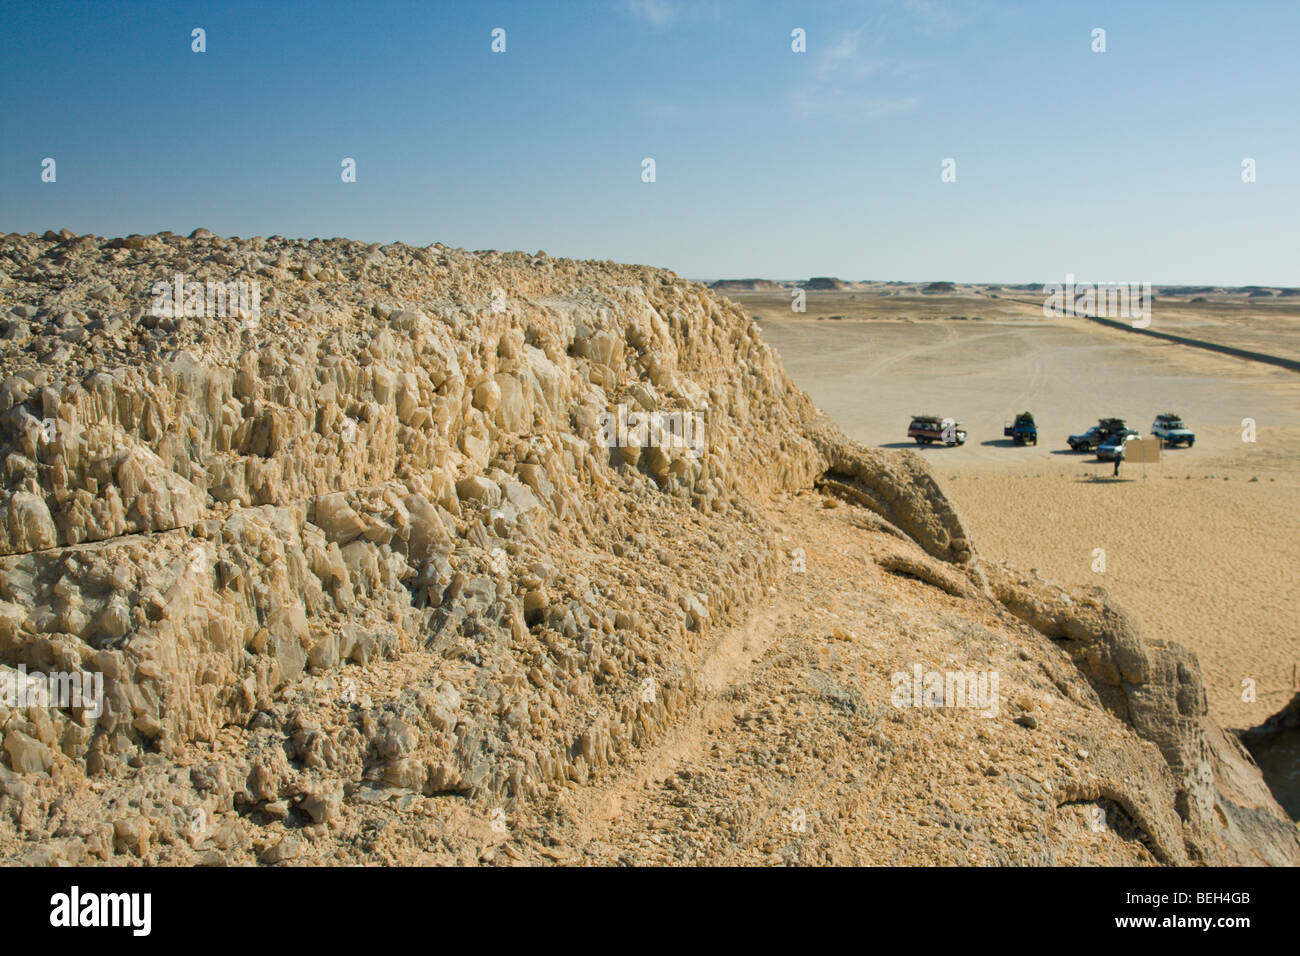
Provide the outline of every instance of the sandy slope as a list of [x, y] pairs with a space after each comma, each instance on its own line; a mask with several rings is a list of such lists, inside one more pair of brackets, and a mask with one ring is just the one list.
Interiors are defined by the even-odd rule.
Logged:
[[[1150, 844], [1117, 805], [1072, 797], [1106, 772], [1106, 761], [1125, 746], [1119, 726], [1093, 709], [1079, 707], [1051, 681], [1065, 679], [1054, 654], [1033, 661], [1017, 642], [1025, 638], [985, 601], [959, 599], [917, 579], [885, 573], [878, 562], [887, 554], [921, 554], [915, 546], [867, 529], [861, 511], [817, 494], [779, 495], [766, 509], [783, 549], [806, 552], [806, 573], [785, 572], [744, 624], [718, 632], [700, 652], [702, 710], [644, 748], [628, 765], [584, 787], [560, 792], [545, 829], [550, 846], [529, 838], [537, 826], [531, 819], [510, 820], [520, 839], [484, 851], [484, 860], [528, 862], [729, 865], [1149, 865], [1159, 861]], [[898, 709], [890, 704], [892, 673], [909, 671], [915, 662], [927, 668], [994, 668], [1002, 672], [1003, 709], [990, 719], [973, 710]], [[1026, 708], [1041, 716], [1032, 732], [1013, 720]], [[1092, 826], [1098, 805], [1104, 806], [1107, 826]]]
[[[1103, 584], [1137, 615], [1147, 636], [1178, 640], [1199, 653], [1213, 714], [1229, 726], [1252, 726], [1276, 710], [1293, 695], [1292, 670], [1300, 664], [1300, 628], [1294, 623], [1300, 564], [1300, 375], [1098, 328], [1076, 320], [886, 321], [855, 318], [851, 305], [810, 300], [809, 313], [844, 313], [846, 320], [819, 321], [746, 304], [796, 380], [851, 436], [870, 444], [913, 448], [904, 435], [910, 414], [922, 412], [956, 416], [971, 432], [966, 447], [922, 449], [967, 519], [979, 550], [1070, 584]], [[1064, 439], [1104, 415], [1120, 415], [1145, 433], [1156, 411], [1179, 411], [1199, 435], [1195, 448], [1168, 451], [1157, 466], [1127, 465], [1117, 483], [1108, 464], [1068, 452]], [[1024, 407], [1036, 413], [1042, 442], [1018, 449], [1001, 437], [1002, 423]], [[1257, 442], [1242, 442], [1243, 418], [1257, 421]], [[1105, 573], [1094, 571], [1094, 548], [1106, 551]], [[1256, 701], [1242, 700], [1246, 679], [1255, 681]]]

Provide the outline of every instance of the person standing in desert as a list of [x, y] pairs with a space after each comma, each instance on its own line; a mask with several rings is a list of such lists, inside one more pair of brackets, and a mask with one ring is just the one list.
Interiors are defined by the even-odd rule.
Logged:
[[1122, 446], [1118, 448], [1114, 457], [1114, 467], [1113, 476], [1118, 476], [1120, 465], [1124, 457], [1124, 450]]

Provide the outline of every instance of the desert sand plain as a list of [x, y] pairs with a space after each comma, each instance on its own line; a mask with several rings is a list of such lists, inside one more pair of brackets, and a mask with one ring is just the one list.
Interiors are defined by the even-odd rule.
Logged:
[[[1140, 620], [1145, 636], [1178, 641], [1196, 651], [1205, 674], [1210, 710], [1227, 727], [1250, 728], [1274, 713], [1296, 693], [1300, 630], [1295, 614], [1300, 588], [1300, 373], [1102, 327], [1081, 318], [1044, 319], [1041, 291], [958, 285], [951, 294], [924, 295], [916, 285], [872, 283], [831, 291], [808, 290], [805, 314], [793, 313], [789, 289], [721, 290], [751, 313], [797, 383], [854, 438], [881, 447], [917, 448], [954, 498], [981, 552], [1068, 584], [1102, 585]], [[1177, 295], [1156, 294], [1150, 327], [1290, 358], [1300, 354], [1300, 299], [1287, 295], [1197, 289]], [[1179, 412], [1197, 436], [1195, 447], [1165, 450], [1158, 465], [1125, 464], [1117, 481], [1110, 463], [1068, 449], [1066, 435], [1084, 430], [1102, 416], [1120, 416], [1146, 436], [1156, 413]], [[916, 446], [905, 436], [911, 414], [951, 415], [966, 425], [970, 437], [962, 447]], [[1038, 419], [1039, 445], [1018, 447], [1001, 435], [1004, 423], [1026, 408]], [[1256, 422], [1256, 441], [1243, 441], [1243, 418]], [[1105, 551], [1105, 571], [1094, 570], [1098, 548]]]

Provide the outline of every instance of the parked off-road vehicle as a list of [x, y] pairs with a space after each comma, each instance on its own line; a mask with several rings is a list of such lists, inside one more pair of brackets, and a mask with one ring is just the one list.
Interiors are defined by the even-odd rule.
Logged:
[[1113, 434], [1126, 428], [1124, 420], [1117, 418], [1104, 418], [1099, 420], [1098, 424], [1085, 432], [1068, 436], [1067, 441], [1072, 451], [1088, 451], [1093, 450]]
[[1017, 415], [1012, 423], [1007, 424], [1004, 428], [1004, 436], [1012, 438], [1016, 445], [1032, 444], [1037, 445], [1037, 429], [1035, 420], [1030, 412], [1026, 411]]
[[1174, 413], [1162, 413], [1156, 416], [1151, 429], [1151, 434], [1157, 437], [1165, 447], [1175, 447], [1183, 443], [1189, 448], [1194, 445], [1195, 437], [1194, 433], [1185, 427], [1180, 416]]
[[1129, 440], [1140, 437], [1139, 432], [1133, 429], [1125, 428], [1113, 433], [1096, 447], [1096, 456], [1099, 460], [1112, 461]]
[[913, 418], [907, 434], [919, 444], [931, 444], [939, 441], [948, 446], [965, 444], [967, 433], [955, 419], [928, 415], [917, 415]]

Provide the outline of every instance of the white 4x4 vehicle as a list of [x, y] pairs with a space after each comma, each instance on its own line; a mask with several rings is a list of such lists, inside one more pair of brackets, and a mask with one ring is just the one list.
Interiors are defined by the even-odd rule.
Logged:
[[1172, 413], [1164, 413], [1156, 416], [1150, 433], [1155, 436], [1166, 446], [1172, 447], [1182, 444], [1192, 447], [1195, 440], [1195, 434], [1186, 428], [1179, 415]]

